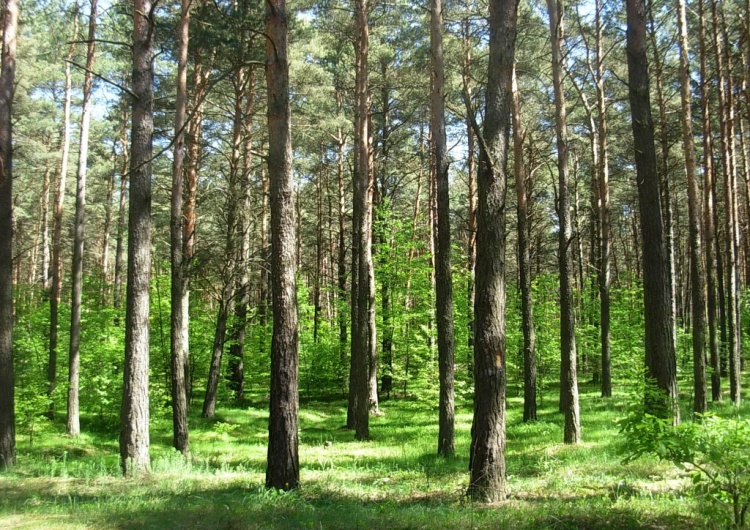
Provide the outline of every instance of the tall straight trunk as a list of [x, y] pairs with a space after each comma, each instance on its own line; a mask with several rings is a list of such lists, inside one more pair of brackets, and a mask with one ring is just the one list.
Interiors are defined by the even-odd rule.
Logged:
[[[70, 122], [72, 81], [70, 61], [72, 59], [78, 34], [78, 5], [76, 4], [74, 15], [73, 42], [69, 48], [65, 64], [65, 87], [63, 107], [63, 126], [60, 139], [61, 147], [61, 155], [56, 178], [56, 186], [55, 201], [53, 213], [53, 230], [51, 270], [50, 315], [49, 351], [47, 371], [48, 387], [48, 394], [51, 398], [56, 386], [59, 306], [61, 299], [61, 293], [63, 277], [62, 264], [62, 230], [63, 212], [70, 146]], [[51, 418], [54, 413], [52, 400], [50, 400], [48, 414]]]
[[113, 165], [112, 172], [107, 180], [107, 188], [105, 202], [105, 216], [102, 230], [101, 251], [99, 265], [101, 273], [103, 285], [103, 294], [106, 294], [109, 277], [109, 250], [112, 226], [112, 213], [113, 215], [112, 201], [114, 196], [115, 180], [115, 176], [117, 172], [117, 166], [116, 143], [113, 143], [112, 154], [112, 163]]
[[468, 495], [473, 499], [491, 502], [503, 499], [507, 494], [505, 456], [506, 434], [506, 347], [505, 332], [506, 316], [505, 251], [505, 198], [507, 187], [507, 157], [512, 101], [512, 73], [514, 60], [518, 1], [514, 0], [490, 0], [489, 65], [485, 116], [482, 135], [476, 134], [480, 141], [480, 165], [477, 177], [478, 197], [474, 365], [475, 390], [470, 461], [470, 480]]
[[707, 411], [707, 390], [705, 356], [706, 324], [706, 296], [705, 273], [701, 224], [702, 214], [700, 189], [696, 173], [696, 157], [693, 137], [688, 36], [685, 0], [677, 0], [680, 54], [681, 108], [681, 115], [688, 199], [690, 254], [690, 274], [691, 286], [693, 361], [694, 367], [694, 401], [693, 412], [701, 414]]
[[710, 100], [707, 68], [708, 56], [706, 48], [706, 25], [704, 4], [706, 0], [698, 0], [699, 26], [699, 31], [701, 110], [701, 116], [703, 143], [703, 222], [706, 262], [707, 307], [711, 376], [711, 389], [712, 401], [721, 401], [721, 369], [719, 343], [717, 329], [717, 283], [716, 242], [716, 237], [714, 221], [714, 210], [715, 204], [714, 191], [715, 170], [713, 162], [713, 134], [711, 122]]
[[175, 116], [174, 121], [174, 151], [172, 167], [171, 209], [170, 220], [171, 286], [171, 311], [170, 334], [172, 418], [173, 428], [173, 447], [184, 455], [189, 455], [189, 440], [187, 390], [186, 380], [189, 346], [189, 304], [187, 271], [183, 259], [183, 213], [185, 136], [184, 132], [187, 103], [187, 69], [190, 15], [190, 0], [182, 0], [178, 36]]
[[433, 144], [433, 161], [436, 173], [437, 201], [437, 232], [435, 236], [436, 260], [436, 309], [440, 391], [439, 404], [439, 416], [438, 455], [450, 457], [455, 454], [454, 440], [455, 436], [454, 417], [455, 413], [454, 392], [454, 350], [453, 303], [451, 261], [449, 183], [445, 123], [444, 63], [443, 56], [442, 21], [442, 0], [431, 0], [430, 33], [432, 77], [431, 110], [431, 128]]
[[67, 435], [78, 436], [80, 432], [79, 402], [80, 352], [81, 317], [83, 272], [84, 229], [86, 183], [90, 118], [90, 101], [92, 86], [92, 74], [95, 56], [96, 19], [97, 15], [97, 0], [91, 0], [90, 7], [87, 50], [86, 69], [84, 76], [82, 112], [79, 141], [74, 241], [72, 271], [71, 320], [70, 330], [67, 414]]
[[524, 362], [524, 409], [523, 418], [524, 422], [535, 421], [537, 417], [536, 388], [537, 373], [535, 343], [535, 333], [531, 276], [529, 212], [528, 203], [528, 191], [526, 185], [527, 177], [524, 164], [524, 133], [521, 120], [521, 107], [515, 68], [514, 64], [512, 81], [513, 113], [514, 174], [516, 184], [517, 210], [518, 263], [519, 269], [522, 310], [522, 328], [524, 340], [523, 358]]
[[723, 154], [723, 163], [724, 219], [723, 232], [724, 256], [722, 261], [724, 277], [721, 289], [724, 308], [722, 314], [724, 322], [723, 338], [726, 339], [730, 382], [730, 400], [739, 405], [741, 394], [739, 375], [739, 351], [737, 321], [737, 268], [734, 237], [736, 223], [734, 194], [736, 177], [735, 158], [734, 98], [732, 92], [731, 67], [728, 63], [729, 55], [726, 49], [728, 44], [724, 38], [723, 19], [717, 0], [712, 0], [712, 25], [716, 66], [718, 77], [718, 91], [720, 126], [720, 148]]
[[646, 405], [650, 412], [672, 418], [675, 423], [679, 422], [679, 410], [677, 406], [676, 360], [673, 338], [669, 284], [669, 265], [664, 244], [665, 230], [659, 198], [659, 181], [654, 140], [654, 128], [651, 113], [646, 34], [646, 8], [644, 0], [627, 0], [627, 48], [629, 93], [634, 141], [640, 216], [640, 225], [643, 268], [645, 325], [645, 357], [646, 377], [657, 385], [661, 396], [646, 396]]
[[14, 90], [16, 55], [16, 42], [19, 9], [18, 0], [6, 0], [4, 5], [2, 51], [0, 67], [0, 469], [14, 465], [16, 460], [15, 451], [15, 419], [13, 325], [14, 321], [12, 265], [13, 232], [12, 143], [12, 109]]
[[367, 16], [368, 0], [357, 0], [355, 11], [356, 36], [355, 41], [356, 78], [355, 85], [355, 129], [356, 143], [354, 180], [354, 211], [352, 291], [352, 337], [350, 391], [350, 405], [356, 439], [363, 440], [369, 438], [369, 332], [368, 317], [370, 301], [369, 272], [371, 258], [371, 240], [369, 236], [368, 224], [370, 172], [370, 142], [368, 94], [368, 76], [367, 63], [369, 39], [369, 30]]
[[657, 40], [657, 33], [652, 6], [648, 3], [649, 29], [649, 35], [653, 50], [656, 90], [659, 115], [660, 167], [660, 198], [665, 231], [666, 256], [668, 261], [669, 272], [669, 293], [673, 340], [675, 352], [677, 347], [677, 299], [675, 254], [674, 241], [674, 223], [672, 218], [673, 208], [671, 196], [671, 186], [670, 182], [671, 168], [669, 150], [670, 152], [669, 126], [667, 118], [667, 105], [664, 82], [664, 67]]
[[154, 17], [152, 0], [135, 0], [133, 15], [133, 53], [132, 90], [135, 95], [132, 105], [132, 130], [131, 137], [128, 266], [128, 277], [126, 297], [126, 322], [124, 381], [120, 433], [120, 448], [121, 464], [124, 474], [129, 476], [143, 473], [150, 468], [149, 445], [149, 288], [151, 257], [150, 240], [152, 135], [153, 131], [153, 43]]
[[602, 0], [596, 0], [596, 75], [598, 123], [598, 156], [599, 216], [600, 229], [599, 238], [600, 249], [599, 256], [598, 277], [600, 300], [601, 365], [601, 397], [611, 397], [612, 393], [610, 316], [610, 241], [611, 235], [608, 147], [607, 137], [608, 131], [606, 112], [606, 95], [604, 81], [604, 53], [602, 49], [602, 35], [603, 31], [602, 12]]
[[737, 185], [735, 94], [733, 79], [734, 70], [728, 42], [730, 42], [722, 4], [719, 13], [721, 21], [721, 30], [723, 43], [724, 75], [726, 86], [726, 129], [727, 139], [726, 143], [728, 161], [724, 184], [725, 208], [725, 240], [727, 260], [727, 332], [729, 340], [729, 358], [730, 398], [736, 406], [740, 406], [741, 398], [741, 317], [739, 267], [737, 262], [739, 258], [739, 211], [737, 201], [739, 193]]
[[[126, 228], [126, 211], [128, 191], [128, 177], [130, 160], [127, 133], [124, 133], [122, 140], [122, 168], [120, 182], [118, 213], [115, 258], [113, 307], [118, 310], [121, 305], [122, 292], [123, 270], [124, 241]], [[127, 120], [126, 114], [123, 118], [124, 125]]]
[[268, 165], [270, 186], [273, 301], [273, 329], [271, 361], [270, 415], [269, 426], [268, 463], [266, 474], [266, 486], [286, 490], [299, 486], [298, 431], [298, 336], [296, 291], [294, 209], [292, 201], [292, 165], [291, 124], [289, 96], [289, 65], [287, 55], [287, 20], [285, 0], [269, 0], [266, 4], [266, 74], [268, 94], [268, 132], [269, 142]]
[[49, 274], [50, 262], [49, 218], [49, 208], [51, 180], [51, 168], [46, 165], [44, 174], [43, 189], [42, 197], [40, 199], [42, 203], [41, 213], [42, 253], [42, 265], [41, 269], [42, 281], [42, 287], [46, 292], [50, 287], [50, 278]]
[[251, 130], [253, 115], [255, 111], [254, 104], [255, 77], [254, 69], [250, 66], [246, 86], [243, 91], [245, 98], [245, 105], [242, 122], [242, 136], [244, 136], [242, 154], [242, 167], [239, 173], [240, 187], [240, 206], [238, 220], [238, 235], [236, 292], [234, 310], [234, 317], [229, 350], [229, 383], [238, 401], [244, 399], [244, 350], [247, 325], [247, 316], [250, 297], [250, 280], [249, 276], [250, 256], [250, 223], [251, 155], [252, 147]]
[[345, 220], [344, 169], [344, 154], [346, 142], [340, 127], [337, 131], [337, 172], [338, 210], [338, 242], [337, 265], [337, 291], [339, 338], [339, 353], [341, 368], [344, 368], [346, 360], [347, 328], [346, 309], [346, 243]]
[[316, 345], [319, 339], [319, 332], [322, 306], [321, 305], [321, 295], [322, 287], [324, 243], [323, 236], [323, 174], [325, 170], [323, 166], [323, 159], [321, 163], [315, 180], [316, 194], [316, 261], [313, 291], [313, 306], [314, 310], [313, 323], [313, 340]]
[[[380, 200], [375, 197], [377, 189], [373, 168], [373, 159], [372, 138], [371, 135], [368, 139], [368, 164], [369, 170], [367, 200], [367, 239], [370, 250], [367, 265], [367, 325], [368, 347], [368, 411], [375, 415], [379, 415], [378, 384], [378, 347], [376, 329], [376, 289], [374, 269], [374, 251], [373, 247], [374, 233], [375, 210]], [[368, 96], [368, 110], [370, 105]], [[368, 125], [368, 130], [372, 129]]]
[[564, 443], [578, 443], [580, 439], [580, 413], [578, 397], [575, 325], [575, 309], [573, 291], [572, 227], [571, 223], [568, 154], [567, 123], [563, 82], [563, 9], [562, 0], [547, 0], [549, 16], [552, 47], [552, 69], [555, 98], [555, 119], [557, 142], [559, 193], [558, 215], [559, 219], [558, 250], [560, 289], [561, 360], [560, 407], [565, 416]]

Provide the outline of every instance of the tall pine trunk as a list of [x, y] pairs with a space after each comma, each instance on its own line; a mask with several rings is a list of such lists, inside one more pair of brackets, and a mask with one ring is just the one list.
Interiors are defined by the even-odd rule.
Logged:
[[505, 457], [506, 435], [506, 347], [505, 334], [506, 314], [505, 253], [505, 198], [507, 186], [507, 158], [512, 96], [512, 72], [514, 60], [518, 1], [514, 0], [491, 0], [489, 4], [490, 17], [489, 62], [485, 117], [481, 136], [473, 118], [472, 123], [480, 143], [480, 163], [477, 177], [478, 197], [474, 365], [475, 388], [470, 461], [470, 480], [468, 495], [473, 499], [492, 502], [504, 499], [507, 493]]
[[187, 69], [190, 15], [190, 0], [182, 0], [178, 34], [176, 97], [174, 125], [174, 151], [172, 167], [171, 211], [170, 224], [171, 278], [171, 307], [170, 338], [171, 360], [171, 385], [173, 432], [173, 447], [185, 456], [189, 453], [189, 442], [187, 388], [186, 380], [189, 348], [189, 313], [188, 272], [184, 262], [183, 251], [183, 213], [185, 136], [184, 132], [187, 102]]
[[89, 20], [86, 67], [84, 78], [82, 112], [79, 141], [74, 242], [72, 272], [71, 318], [70, 335], [67, 413], [67, 435], [78, 436], [80, 432], [79, 402], [80, 354], [81, 317], [83, 273], [84, 230], [86, 183], [91, 104], [92, 74], [94, 64], [97, 8], [97, 0], [91, 0]]
[[15, 465], [15, 407], [14, 384], [13, 327], [14, 321], [12, 255], [13, 241], [12, 132], [12, 112], [14, 89], [16, 54], [16, 41], [19, 9], [18, 0], [6, 0], [4, 8], [2, 51], [0, 78], [0, 469]]
[[646, 406], [652, 413], [673, 418], [674, 423], [679, 422], [679, 410], [676, 406], [677, 395], [676, 364], [673, 337], [669, 283], [670, 270], [664, 242], [665, 232], [660, 202], [659, 181], [654, 140], [654, 127], [651, 113], [648, 66], [646, 51], [646, 8], [644, 0], [627, 0], [627, 48], [629, 93], [634, 141], [640, 216], [640, 225], [643, 267], [645, 323], [645, 362], [647, 379], [654, 382], [660, 391], [658, 396], [646, 395]]
[[120, 427], [120, 448], [121, 466], [125, 475], [138, 475], [150, 469], [149, 442], [149, 289], [151, 258], [150, 240], [152, 135], [153, 131], [153, 75], [152, 66], [153, 54], [154, 6], [150, 0], [135, 0], [133, 15], [133, 53], [132, 86], [133, 94], [130, 169], [130, 191], [128, 233], [128, 277], [126, 297], [126, 321], [124, 383]]
[[266, 73], [268, 96], [268, 130], [269, 142], [268, 163], [270, 187], [273, 303], [273, 331], [272, 342], [268, 463], [266, 471], [266, 486], [286, 490], [296, 488], [299, 484], [298, 435], [298, 368], [299, 364], [295, 256], [295, 225], [292, 184], [291, 116], [289, 97], [289, 66], [287, 54], [287, 17], [285, 0], [269, 0], [266, 4]]

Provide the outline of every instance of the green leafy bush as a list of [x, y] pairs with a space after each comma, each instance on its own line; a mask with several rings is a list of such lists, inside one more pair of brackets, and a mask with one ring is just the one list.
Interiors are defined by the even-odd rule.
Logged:
[[695, 422], [687, 422], [675, 427], [671, 426], [671, 420], [634, 410], [621, 422], [620, 427], [626, 441], [626, 463], [648, 454], [670, 461], [679, 467], [692, 472], [692, 483], [696, 492], [724, 506], [731, 507], [734, 525], [738, 528], [745, 527], [746, 514], [750, 502], [750, 420], [741, 418], [731, 419], [708, 415], [700, 416]]

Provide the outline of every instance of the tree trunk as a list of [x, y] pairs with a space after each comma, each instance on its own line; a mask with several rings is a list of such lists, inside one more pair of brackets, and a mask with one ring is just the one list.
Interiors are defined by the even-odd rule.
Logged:
[[[467, 167], [468, 189], [468, 227], [467, 250], [467, 268], [469, 272], [469, 277], [467, 283], [467, 316], [468, 338], [467, 343], [469, 351], [468, 365], [470, 377], [473, 377], [473, 363], [472, 354], [474, 342], [474, 301], [476, 250], [476, 178], [474, 136], [471, 122], [467, 115], [466, 123], [467, 139]], [[468, 15], [462, 23], [463, 58], [462, 65], [463, 88], [466, 94], [467, 102], [471, 103], [471, 52], [472, 46], [470, 40], [470, 20]]]
[[[347, 297], [346, 286], [346, 247], [344, 182], [343, 178], [344, 170], [344, 153], [346, 142], [340, 127], [337, 131], [337, 178], [338, 200], [338, 223], [339, 227], [338, 238], [337, 272], [339, 343], [339, 354], [342, 371], [346, 364], [347, 325], [346, 312], [346, 301]], [[342, 388], [345, 383], [342, 379]]]
[[676, 363], [673, 336], [669, 290], [669, 266], [664, 243], [665, 233], [659, 197], [659, 182], [654, 141], [654, 130], [650, 104], [648, 65], [646, 50], [646, 9], [644, 0], [627, 0], [627, 48], [629, 93], [634, 139], [638, 194], [639, 198], [641, 240], [643, 265], [645, 323], [645, 360], [647, 380], [654, 381], [660, 391], [660, 396], [646, 396], [646, 406], [650, 412], [663, 416], [672, 417], [675, 423], [679, 422], [679, 411], [677, 405]]
[[567, 123], [563, 82], [563, 9], [562, 0], [547, 0], [550, 23], [552, 50], [552, 68], [555, 97], [555, 106], [558, 162], [559, 196], [558, 214], [560, 227], [558, 233], [558, 253], [560, 281], [561, 366], [560, 395], [560, 406], [565, 418], [564, 443], [578, 443], [580, 439], [580, 412], [578, 399], [575, 324], [575, 310], [573, 292], [572, 228], [571, 223], [568, 156]]
[[152, 135], [153, 131], [153, 73], [152, 69], [154, 17], [152, 0], [135, 0], [133, 15], [133, 55], [132, 88], [135, 95], [132, 106], [132, 131], [131, 135], [128, 267], [128, 277], [126, 297], [126, 323], [124, 382], [120, 434], [120, 447], [121, 465], [126, 476], [142, 474], [150, 469], [149, 444], [149, 286], [151, 261], [150, 240]]
[[189, 347], [189, 313], [188, 276], [183, 257], [183, 213], [185, 136], [184, 132], [187, 101], [187, 69], [190, 15], [190, 0], [182, 0], [178, 34], [176, 97], [174, 125], [174, 151], [172, 167], [171, 211], [170, 224], [171, 278], [171, 320], [170, 325], [172, 418], [173, 422], [173, 447], [185, 456], [189, 455], [189, 439], [187, 393], [187, 383], [186, 379]]
[[703, 171], [704, 175], [703, 204], [703, 224], [706, 259], [707, 304], [711, 374], [711, 385], [712, 401], [721, 401], [721, 371], [720, 354], [717, 327], [717, 303], [716, 268], [716, 238], [714, 220], [714, 213], [715, 201], [713, 190], [715, 186], [715, 170], [713, 162], [713, 146], [707, 65], [708, 60], [706, 48], [706, 25], [704, 8], [705, 0], [698, 0], [699, 27], [701, 109], [703, 144]]
[[505, 265], [505, 198], [507, 186], [506, 170], [512, 94], [512, 73], [514, 58], [518, 1], [514, 0], [492, 0], [489, 4], [490, 15], [489, 64], [484, 130], [481, 136], [473, 118], [472, 123], [480, 143], [480, 164], [477, 178], [478, 194], [474, 365], [475, 390], [470, 461], [471, 474], [468, 494], [472, 499], [493, 502], [505, 498], [507, 491], [505, 471], [506, 371], [505, 311], [506, 306]]
[[[126, 210], [128, 190], [128, 177], [130, 160], [129, 153], [129, 145], [127, 133], [127, 112], [123, 112], [123, 136], [121, 141], [123, 161], [120, 182], [117, 231], [115, 261], [113, 307], [118, 310], [121, 306], [123, 269], [124, 240], [126, 225]], [[119, 317], [115, 317], [117, 322]]]
[[515, 68], [514, 64], [512, 85], [513, 91], [513, 132], [514, 154], [514, 172], [516, 188], [517, 204], [518, 263], [519, 269], [522, 310], [522, 328], [524, 340], [523, 356], [524, 362], [524, 409], [523, 418], [524, 422], [535, 421], [537, 417], [536, 388], [537, 373], [535, 345], [535, 333], [531, 277], [530, 240], [528, 201], [528, 192], [526, 186], [526, 176], [523, 151], [524, 133], [522, 129], [520, 97], [518, 88]]
[[14, 321], [12, 266], [13, 231], [12, 144], [12, 109], [14, 90], [16, 55], [16, 41], [19, 9], [18, 0], [6, 0], [4, 8], [2, 51], [0, 78], [0, 468], [6, 468], [15, 464], [15, 413], [14, 380], [13, 327]]
[[431, 0], [430, 32], [432, 77], [431, 110], [431, 126], [433, 145], [433, 162], [436, 173], [437, 201], [437, 231], [435, 238], [436, 258], [435, 262], [437, 335], [440, 385], [439, 414], [438, 455], [450, 457], [455, 454], [454, 440], [455, 436], [454, 419], [455, 412], [454, 393], [454, 350], [453, 303], [451, 261], [449, 183], [445, 123], [443, 39], [442, 34], [442, 0]]
[[75, 218], [75, 228], [72, 271], [71, 313], [67, 413], [67, 435], [78, 436], [80, 432], [79, 403], [80, 352], [81, 316], [83, 272], [84, 230], [85, 202], [89, 135], [90, 125], [90, 101], [92, 86], [92, 76], [95, 54], [96, 20], [97, 14], [97, 0], [91, 0], [90, 7], [86, 67], [84, 78], [81, 124], [80, 129]]
[[597, 170], [599, 191], [599, 220], [600, 226], [599, 241], [600, 247], [598, 273], [600, 301], [601, 365], [601, 397], [612, 397], [610, 314], [610, 242], [611, 234], [610, 211], [609, 170], [607, 135], [608, 131], [606, 112], [606, 95], [604, 83], [604, 53], [602, 49], [602, 35], [603, 31], [602, 12], [603, 8], [601, 0], [596, 0], [596, 74], [598, 123], [598, 166]]
[[693, 361], [694, 365], [694, 412], [700, 414], [707, 412], [707, 391], [705, 357], [706, 323], [706, 299], [705, 268], [703, 260], [701, 222], [702, 216], [699, 187], [696, 172], [696, 157], [693, 137], [688, 37], [685, 0], [677, 0], [680, 52], [681, 114], [686, 177], [687, 181], [690, 249], [690, 275], [691, 285]]
[[73, 42], [69, 48], [65, 64], [65, 91], [63, 107], [63, 126], [60, 139], [61, 145], [61, 156], [56, 179], [56, 186], [55, 201], [53, 213], [53, 233], [51, 270], [50, 315], [49, 356], [47, 369], [49, 405], [47, 413], [51, 419], [54, 415], [52, 396], [56, 386], [59, 308], [63, 278], [62, 263], [62, 231], [63, 211], [70, 145], [70, 118], [72, 81], [70, 61], [72, 59], [78, 34], [78, 5], [76, 4], [74, 19]]
[[273, 301], [273, 321], [268, 458], [266, 474], [266, 487], [288, 490], [299, 486], [298, 434], [298, 335], [295, 258], [294, 253], [295, 227], [292, 184], [292, 158], [289, 92], [289, 65], [287, 57], [287, 17], [285, 0], [269, 0], [266, 4], [266, 72], [268, 96], [268, 124], [269, 148], [268, 159], [270, 187]]
[[107, 180], [107, 189], [104, 207], [105, 207], [105, 216], [102, 230], [101, 251], [99, 266], [100, 266], [102, 281], [102, 296], [106, 298], [109, 275], [109, 251], [112, 223], [112, 202], [114, 195], [115, 181], [115, 177], [117, 170], [116, 142], [114, 141], [112, 151], [112, 162], [113, 166], [111, 174]]
[[49, 274], [50, 266], [50, 252], [49, 229], [49, 214], [50, 184], [51, 170], [49, 166], [45, 166], [42, 200], [41, 215], [42, 247], [42, 265], [41, 269], [42, 281], [42, 286], [45, 292], [50, 288], [50, 278]]
[[354, 183], [354, 230], [352, 247], [353, 259], [352, 284], [352, 333], [350, 395], [350, 406], [356, 438], [362, 440], [369, 439], [369, 314], [370, 297], [369, 274], [371, 259], [371, 240], [369, 236], [368, 223], [370, 160], [370, 146], [367, 61], [368, 54], [369, 32], [367, 17], [367, 0], [357, 0], [355, 12], [356, 26], [355, 51], [356, 63], [355, 98], [355, 131], [356, 141]]

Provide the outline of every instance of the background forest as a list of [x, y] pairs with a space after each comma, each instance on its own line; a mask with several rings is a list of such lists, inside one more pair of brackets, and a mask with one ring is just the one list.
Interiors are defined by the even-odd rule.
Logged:
[[[12, 351], [0, 350], [0, 407], [15, 412], [15, 453], [0, 445], [0, 527], [381, 528], [599, 528], [744, 526], [750, 498], [750, 426], [742, 378], [750, 317], [746, 296], [750, 270], [750, 3], [730, 0], [651, 0], [643, 10], [656, 180], [649, 196], [636, 156], [644, 152], [634, 101], [628, 9], [643, 2], [462, 0], [411, 2], [384, 0], [290, 0], [287, 10], [292, 167], [286, 199], [292, 212], [296, 303], [286, 290], [282, 309], [271, 285], [284, 272], [272, 258], [273, 147], [267, 63], [275, 45], [267, 23], [278, 1], [133, 1], [23, 0], [20, 10], [12, 115], [12, 258], [13, 314], [0, 325], [13, 331]], [[298, 317], [299, 451], [296, 480], [262, 485], [268, 455], [272, 369], [273, 314], [291, 306]], [[476, 348], [487, 341], [474, 327], [484, 314], [483, 262], [502, 269], [505, 308], [502, 353], [502, 419], [502, 487], [494, 494], [476, 470], [477, 415], [490, 400]], [[147, 282], [146, 425], [146, 455], [124, 452], [125, 426], [132, 372], [123, 352], [135, 333], [125, 302], [137, 281]], [[507, 164], [490, 141], [493, 101], [493, 29], [488, 6], [517, 5], [517, 32], [505, 123]], [[145, 5], [152, 53], [153, 151], [142, 159], [134, 130], [144, 93], [136, 75], [139, 46], [133, 22]], [[479, 208], [483, 167], [503, 172], [502, 223], [490, 226]], [[150, 234], [134, 230], [132, 194], [149, 203]], [[656, 270], [665, 271], [661, 314], [644, 290]], [[127, 252], [145, 249], [146, 275], [138, 281], [129, 276]], [[657, 321], [669, 332], [664, 349], [648, 334]], [[502, 234], [495, 252], [482, 247], [483, 230]], [[655, 230], [661, 235], [658, 263], [645, 254]], [[444, 104], [443, 130], [435, 119]], [[1, 400], [13, 388], [15, 403]]]

